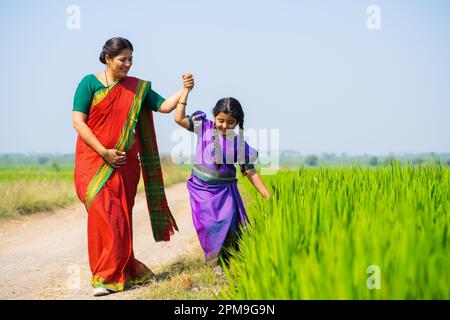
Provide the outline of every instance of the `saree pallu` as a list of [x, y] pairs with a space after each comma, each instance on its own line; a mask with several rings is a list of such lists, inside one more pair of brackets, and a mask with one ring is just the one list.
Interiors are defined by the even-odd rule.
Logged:
[[127, 158], [126, 163], [117, 169], [113, 168], [78, 136], [76, 148], [74, 178], [77, 195], [84, 204], [88, 213], [88, 248], [93, 287], [104, 287], [112, 291], [123, 291], [126, 287], [144, 283], [150, 279], [152, 271], [134, 257], [132, 242], [132, 213], [142, 166], [147, 203], [154, 237], [156, 241], [169, 241], [172, 234], [178, 229], [169, 209], [166, 200], [153, 122], [152, 111], [141, 107], [142, 101], [150, 87], [150, 83], [133, 77], [125, 77], [112, 86], [95, 93], [86, 123], [103, 146], [108, 149], [115, 149], [126, 152]]

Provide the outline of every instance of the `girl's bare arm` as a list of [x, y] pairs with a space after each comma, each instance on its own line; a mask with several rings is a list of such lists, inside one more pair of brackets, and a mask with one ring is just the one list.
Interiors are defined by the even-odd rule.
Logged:
[[186, 89], [189, 90], [193, 89], [194, 83], [194, 79], [192, 74], [187, 74], [183, 75], [183, 88], [173, 95], [165, 100], [158, 109], [158, 112], [165, 113], [170, 113], [176, 108], [179, 101], [183, 101], [184, 96], [183, 95]]
[[255, 169], [249, 169], [247, 172], [247, 176], [250, 181], [252, 184], [257, 190], [265, 199], [269, 199], [270, 197], [270, 193], [264, 183], [262, 179], [258, 173]]
[[185, 88], [182, 93], [180, 97], [179, 102], [177, 105], [174, 117], [175, 122], [184, 128], [187, 129], [189, 128], [189, 120], [187, 116], [186, 118], [185, 112], [185, 108], [187, 101], [190, 89]]

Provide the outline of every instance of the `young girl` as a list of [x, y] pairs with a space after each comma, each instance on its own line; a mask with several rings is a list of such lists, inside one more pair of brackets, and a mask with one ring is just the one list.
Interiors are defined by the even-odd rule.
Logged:
[[[257, 151], [250, 147], [244, 140], [243, 134], [244, 126], [244, 113], [239, 102], [233, 98], [224, 98], [218, 101], [213, 111], [214, 121], [208, 120], [204, 112], [198, 111], [190, 116], [185, 116], [185, 108], [189, 89], [185, 89], [180, 98], [174, 118], [179, 125], [195, 133], [198, 138], [197, 150], [191, 176], [188, 180], [187, 185], [189, 191], [194, 225], [208, 264], [213, 267], [216, 274], [223, 275], [223, 271], [220, 265], [220, 258], [227, 262], [229, 257], [227, 249], [231, 247], [237, 249], [237, 239], [239, 235], [240, 226], [244, 226], [248, 219], [242, 200], [237, 187], [236, 171], [234, 163], [238, 162], [243, 175], [247, 177], [264, 198], [268, 199], [270, 194], [253, 165], [257, 157]], [[235, 134], [233, 129], [239, 125], [239, 135]]]

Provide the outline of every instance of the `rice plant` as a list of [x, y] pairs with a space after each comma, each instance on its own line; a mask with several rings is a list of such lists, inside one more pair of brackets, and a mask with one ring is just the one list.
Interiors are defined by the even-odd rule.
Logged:
[[398, 163], [389, 163], [383, 167], [363, 168], [356, 166], [349, 168], [303, 168], [293, 171], [281, 172], [265, 179], [274, 196], [267, 202], [258, 197], [247, 181], [244, 186], [254, 199], [247, 209], [252, 223], [240, 241], [240, 252], [236, 252], [226, 272], [229, 288], [223, 293], [222, 298], [231, 299], [450, 299], [450, 239], [448, 233], [450, 221], [450, 169], [437, 162], [403, 166]]

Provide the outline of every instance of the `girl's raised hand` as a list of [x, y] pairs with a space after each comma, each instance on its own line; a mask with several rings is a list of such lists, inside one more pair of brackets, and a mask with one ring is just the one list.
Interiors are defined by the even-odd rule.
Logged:
[[194, 80], [193, 75], [189, 73], [185, 73], [182, 77], [183, 81], [183, 87], [189, 90], [192, 90], [194, 86]]

